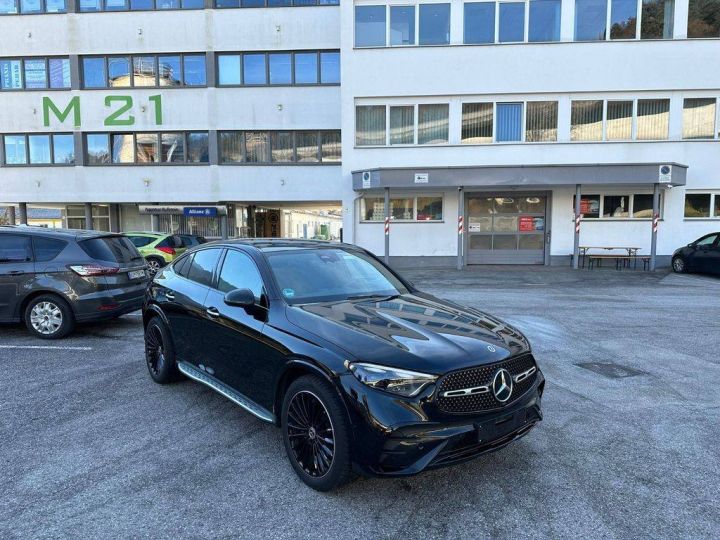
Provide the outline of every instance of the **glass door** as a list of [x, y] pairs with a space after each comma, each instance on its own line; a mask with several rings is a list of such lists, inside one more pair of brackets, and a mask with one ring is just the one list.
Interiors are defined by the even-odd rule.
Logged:
[[484, 194], [468, 194], [466, 211], [467, 219], [467, 264], [544, 264], [545, 260], [546, 217], [547, 197], [546, 193], [538, 194], [507, 194], [488, 193]]

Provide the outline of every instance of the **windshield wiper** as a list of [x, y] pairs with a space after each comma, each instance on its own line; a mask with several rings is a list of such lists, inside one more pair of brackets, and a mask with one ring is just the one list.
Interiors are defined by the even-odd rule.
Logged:
[[347, 300], [358, 300], [371, 299], [379, 301], [390, 301], [401, 296], [398, 294], [390, 295], [368, 294], [363, 294], [359, 295], [355, 295], [349, 296], [348, 295]]

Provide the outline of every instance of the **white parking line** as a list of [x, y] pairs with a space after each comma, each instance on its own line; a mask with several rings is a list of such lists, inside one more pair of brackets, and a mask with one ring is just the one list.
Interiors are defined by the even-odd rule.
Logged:
[[70, 346], [48, 346], [26, 345], [0, 345], [0, 349], [29, 349], [52, 350], [65, 350], [84, 351], [88, 351], [92, 350], [92, 347]]

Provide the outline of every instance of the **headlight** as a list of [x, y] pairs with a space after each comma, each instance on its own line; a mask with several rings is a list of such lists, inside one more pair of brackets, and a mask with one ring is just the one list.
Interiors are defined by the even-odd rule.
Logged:
[[392, 393], [408, 397], [415, 396], [427, 385], [435, 381], [437, 376], [395, 368], [365, 363], [353, 363], [348, 365], [348, 369], [352, 372], [357, 379], [366, 385]]

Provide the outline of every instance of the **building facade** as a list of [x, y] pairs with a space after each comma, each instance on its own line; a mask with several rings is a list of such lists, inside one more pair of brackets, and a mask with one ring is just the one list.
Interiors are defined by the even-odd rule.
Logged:
[[672, 250], [720, 227], [720, 0], [335, 1], [331, 0], [0, 0], [0, 98], [0, 203], [19, 204], [19, 221], [27, 207], [61, 208], [68, 226], [131, 230], [147, 229], [221, 236], [339, 236], [338, 221], [342, 215], [342, 237], [387, 257], [394, 265], [569, 264], [580, 246], [635, 248], [667, 265]]

